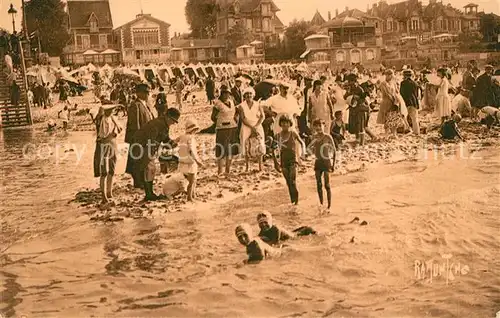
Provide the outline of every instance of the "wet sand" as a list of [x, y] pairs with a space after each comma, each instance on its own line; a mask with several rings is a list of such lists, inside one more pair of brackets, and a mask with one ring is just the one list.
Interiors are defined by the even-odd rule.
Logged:
[[[9, 317], [217, 317], [492, 317], [499, 310], [500, 284], [499, 198], [500, 150], [491, 148], [476, 154], [474, 159], [423, 160], [371, 167], [365, 171], [332, 178], [334, 206], [330, 215], [319, 215], [314, 181], [308, 173], [299, 179], [301, 201], [298, 215], [290, 215], [289, 200], [281, 179], [273, 188], [240, 196], [227, 202], [188, 206], [180, 212], [156, 213], [138, 218], [126, 218], [120, 223], [89, 222], [85, 209], [66, 204], [74, 192], [78, 176], [66, 183], [67, 192], [60, 192], [61, 186], [52, 184], [57, 193], [50, 193], [50, 180], [57, 172], [37, 169], [39, 174], [47, 174], [47, 178], [38, 178], [36, 184], [24, 183], [18, 194], [42, 193], [43, 197], [25, 197], [24, 203], [8, 201], [2, 208], [2, 229], [11, 230], [1, 234], [0, 278], [1, 286], [0, 312]], [[269, 210], [277, 221], [290, 228], [305, 224], [313, 226], [320, 235], [290, 242], [282, 256], [257, 265], [243, 266], [244, 251], [233, 236], [234, 225], [244, 221], [256, 226], [255, 217], [263, 209]], [[416, 276], [415, 262], [432, 260], [442, 268], [446, 263], [443, 254], [452, 254], [449, 263], [454, 280], [444, 272], [431, 279]], [[348, 224], [354, 217], [367, 221], [369, 225]], [[17, 193], [4, 194], [10, 201]], [[4, 179], [4, 190], [12, 186]]]

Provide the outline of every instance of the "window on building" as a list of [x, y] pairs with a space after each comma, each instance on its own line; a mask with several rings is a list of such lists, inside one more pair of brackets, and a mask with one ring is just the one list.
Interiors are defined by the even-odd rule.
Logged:
[[371, 61], [375, 59], [375, 53], [372, 49], [368, 49], [366, 52], [366, 57], [368, 61]]
[[156, 49], [154, 49], [153, 52], [154, 55], [158, 55], [160, 52], [160, 50]]
[[81, 35], [82, 47], [83, 49], [87, 49], [91, 47], [90, 39], [90, 35]]
[[253, 27], [252, 19], [246, 19], [246, 27], [251, 30]]
[[253, 19], [253, 25], [254, 29], [262, 29], [262, 20], [259, 18], [257, 17]]
[[414, 30], [419, 30], [419, 23], [418, 19], [412, 19], [411, 24], [411, 29]]
[[393, 21], [392, 19], [388, 19], [386, 23], [387, 25], [387, 31], [389, 31], [389, 32], [393, 31]]
[[197, 51], [195, 49], [192, 49], [188, 50], [188, 52], [189, 56], [188, 54], [189, 59], [196, 59], [197, 57]]
[[354, 50], [352, 51], [351, 52], [351, 63], [360, 63], [361, 61], [361, 52], [358, 50]]
[[133, 34], [133, 42], [135, 46], [143, 46], [158, 45], [159, 43], [158, 31], [156, 30], [154, 31], [134, 31]]
[[345, 60], [345, 52], [343, 51], [337, 51], [336, 54], [336, 61], [339, 62], [344, 62]]
[[219, 58], [220, 56], [220, 49], [218, 48], [214, 48], [216, 49], [213, 49], [214, 54], [213, 57], [215, 58]]
[[107, 34], [99, 34], [99, 46], [102, 48], [104, 48], [108, 46], [108, 39]]
[[375, 28], [378, 29], [379, 27], [379, 23], [377, 22], [375, 22]]
[[90, 22], [90, 32], [98, 32], [98, 24], [96, 19], [92, 19]]
[[270, 20], [268, 19], [263, 19], [262, 23], [263, 27], [263, 31], [267, 32], [271, 31], [270, 22]]
[[262, 14], [265, 15], [270, 14], [271, 12], [271, 5], [267, 3], [268, 4], [264, 3], [266, 4], [262, 4]]

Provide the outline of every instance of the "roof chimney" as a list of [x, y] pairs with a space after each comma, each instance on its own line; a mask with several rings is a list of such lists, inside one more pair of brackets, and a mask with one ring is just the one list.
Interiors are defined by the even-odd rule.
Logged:
[[336, 9], [335, 12], [335, 16], [338, 17], [339, 13], [338, 9]]
[[328, 11], [328, 21], [332, 20], [331, 19], [331, 11]]
[[349, 7], [347, 5], [345, 8], [345, 12], [349, 11]]

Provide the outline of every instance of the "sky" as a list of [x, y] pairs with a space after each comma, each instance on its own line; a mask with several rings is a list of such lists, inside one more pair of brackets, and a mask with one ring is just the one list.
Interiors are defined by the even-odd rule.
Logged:
[[[110, 0], [114, 28], [117, 27], [135, 18], [136, 14], [140, 13], [142, 5], [143, 13], [148, 13], [159, 19], [171, 24], [171, 33], [176, 32], [188, 32], [189, 28], [185, 19], [184, 8], [187, 0]], [[337, 8], [341, 13], [347, 6], [350, 9], [356, 8], [365, 11], [368, 5], [375, 3], [371, 0], [357, 0], [356, 2], [348, 0], [339, 0], [335, 1], [329, 0], [274, 0], [275, 4], [282, 10], [277, 14], [286, 26], [295, 18], [300, 19], [310, 20], [318, 9], [326, 20], [330, 10], [333, 17]], [[500, 15], [500, 0], [443, 0], [444, 3], [451, 3], [454, 7], [461, 8], [472, 1], [479, 5], [479, 11], [492, 12]], [[17, 29], [19, 27], [21, 16], [21, 0], [0, 0], [0, 27], [7, 29], [11, 32], [12, 28], [11, 18], [7, 13], [10, 3], [13, 3], [15, 8], [19, 11], [17, 18]], [[399, 1], [394, 1], [388, 0], [387, 3], [394, 3]], [[428, 3], [428, 0], [422, 0], [423, 4]]]

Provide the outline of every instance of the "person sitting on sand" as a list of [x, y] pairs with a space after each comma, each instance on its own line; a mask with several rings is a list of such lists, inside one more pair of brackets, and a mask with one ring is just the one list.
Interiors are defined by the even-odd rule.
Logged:
[[267, 211], [263, 211], [257, 215], [257, 221], [260, 228], [260, 231], [258, 235], [261, 240], [270, 245], [275, 245], [282, 241], [288, 240], [300, 236], [305, 236], [317, 233], [311, 227], [303, 226], [298, 228], [293, 231], [289, 231], [283, 228], [273, 224], [273, 219], [271, 214]]
[[179, 158], [175, 155], [161, 155], [159, 159], [160, 161], [160, 165], [165, 167], [164, 170], [162, 166], [162, 175], [165, 171], [163, 170], [172, 172], [172, 174], [166, 177], [163, 182], [163, 195], [170, 199], [180, 194], [187, 193], [187, 188], [188, 182], [183, 174], [178, 171]]
[[314, 135], [312, 140], [308, 147], [309, 152], [314, 152], [316, 158], [315, 165], [314, 165], [318, 196], [319, 196], [320, 204], [323, 205], [323, 193], [322, 176], [324, 179], [325, 187], [327, 195], [328, 209], [331, 209], [331, 193], [329, 173], [334, 171], [335, 159], [336, 151], [334, 141], [330, 134], [324, 132], [325, 127], [323, 122], [318, 119], [313, 122], [313, 128], [316, 134]]
[[458, 125], [462, 118], [459, 114], [454, 114], [452, 118], [445, 121], [442, 125], [440, 129], [440, 134], [442, 139], [447, 140], [454, 140], [457, 136], [460, 140], [464, 141], [464, 139], [461, 135]]
[[281, 251], [272, 247], [263, 241], [259, 238], [254, 238], [250, 225], [244, 223], [237, 226], [235, 230], [235, 234], [240, 244], [246, 247], [246, 252], [248, 256], [246, 263], [257, 263], [263, 260], [269, 256], [275, 256], [280, 255]]
[[397, 135], [398, 130], [402, 128], [404, 129], [405, 127], [405, 123], [404, 118], [400, 111], [400, 107], [397, 105], [393, 105], [390, 109], [386, 116], [386, 121], [384, 127], [387, 131], [389, 131], [393, 137], [396, 137]]

